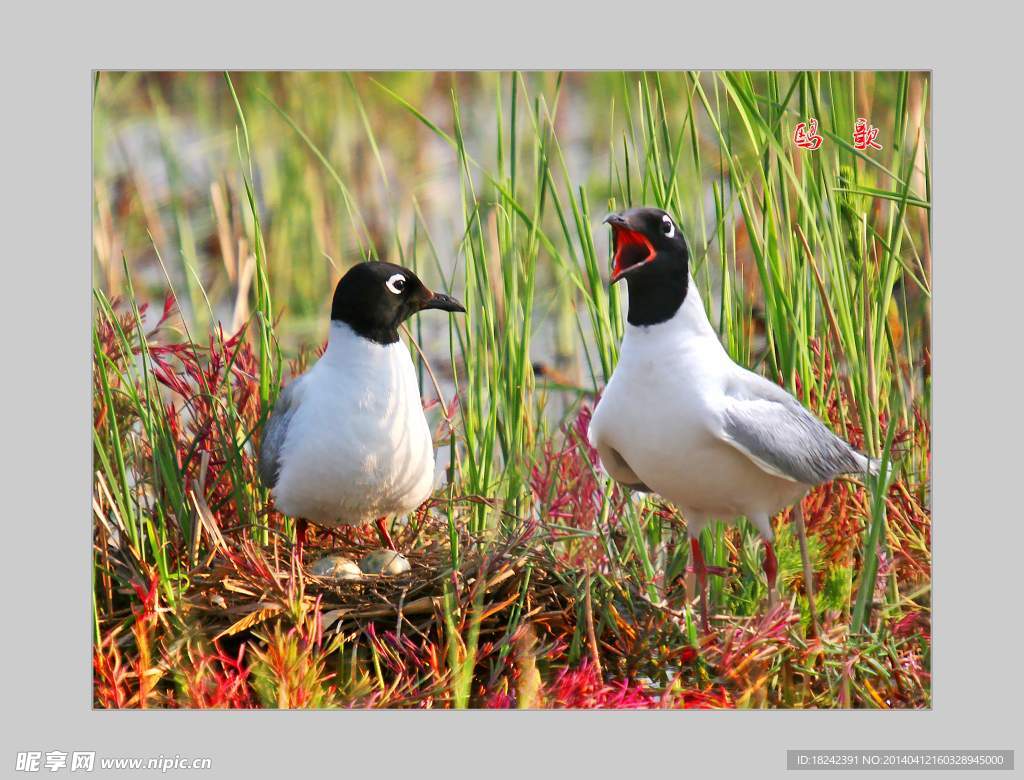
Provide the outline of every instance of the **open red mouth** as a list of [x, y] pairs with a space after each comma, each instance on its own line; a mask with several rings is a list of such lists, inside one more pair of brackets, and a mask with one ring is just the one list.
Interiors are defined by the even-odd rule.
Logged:
[[644, 235], [627, 227], [616, 224], [612, 224], [613, 235], [614, 261], [611, 279], [613, 283], [617, 281], [630, 271], [652, 261], [656, 253], [652, 244]]

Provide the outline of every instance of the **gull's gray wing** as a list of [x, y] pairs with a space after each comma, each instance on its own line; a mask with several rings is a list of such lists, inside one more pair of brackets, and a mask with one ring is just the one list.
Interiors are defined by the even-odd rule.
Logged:
[[755, 374], [744, 371], [730, 381], [726, 391], [727, 401], [722, 411], [722, 429], [719, 434], [721, 439], [742, 452], [764, 471], [782, 478], [808, 485], [822, 484], [844, 474], [878, 473], [878, 462], [863, 455], [832, 432], [785, 390]]
[[272, 489], [276, 484], [281, 468], [281, 452], [287, 433], [289, 423], [297, 406], [298, 389], [301, 377], [289, 384], [282, 390], [264, 427], [261, 440], [258, 459], [258, 471], [260, 479], [268, 489]]

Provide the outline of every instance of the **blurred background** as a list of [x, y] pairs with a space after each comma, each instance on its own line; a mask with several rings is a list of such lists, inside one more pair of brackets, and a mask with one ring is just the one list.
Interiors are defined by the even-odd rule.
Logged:
[[[160, 301], [172, 286], [186, 319], [202, 332], [216, 320], [232, 333], [248, 319], [256, 264], [254, 226], [242, 178], [249, 169], [265, 247], [267, 274], [279, 341], [286, 355], [325, 339], [332, 287], [350, 264], [373, 257], [415, 267], [428, 283], [465, 295], [464, 253], [479, 228], [492, 282], [500, 283], [495, 219], [509, 208], [497, 195], [500, 183], [525, 206], [542, 201], [538, 224], [564, 256], [555, 259], [543, 240], [537, 250], [535, 299], [532, 306], [531, 359], [567, 383], [599, 387], [603, 378], [583, 353], [593, 344], [592, 324], [578, 315], [584, 293], [561, 263], [583, 265], [589, 239], [607, 278], [609, 232], [599, 223], [609, 210], [657, 202], [676, 214], [687, 234], [713, 322], [745, 324], [727, 334], [733, 354], [753, 365], [767, 359], [762, 269], [740, 193], [763, 212], [766, 186], [750, 169], [777, 173], [766, 192], [786, 211], [829, 211], [829, 203], [807, 203], [776, 188], [815, 180], [814, 164], [830, 173], [829, 187], [839, 191], [843, 164], [857, 170], [859, 192], [901, 189], [885, 172], [895, 160], [908, 168], [908, 198], [927, 200], [928, 75], [924, 73], [763, 74], [499, 73], [232, 73], [235, 96], [222, 73], [101, 73], [96, 78], [94, 124], [94, 264], [96, 285], [109, 295], [124, 295], [129, 278], [140, 301]], [[906, 237], [899, 255], [917, 270], [905, 291], [911, 352], [919, 357], [928, 335], [930, 250], [927, 210], [910, 208], [900, 219]], [[855, 117], [867, 117], [880, 131], [881, 152], [850, 153]], [[420, 334], [431, 358], [448, 353], [446, 321], [421, 317]], [[812, 153], [791, 143], [795, 124], [817, 114], [825, 145]], [[576, 231], [569, 199], [587, 199], [590, 239]], [[757, 112], [773, 123], [779, 141], [773, 145], [752, 127], [745, 112]], [[865, 205], [872, 223], [893, 203], [881, 199]], [[800, 247], [771, 248], [771, 236], [762, 236], [769, 253]], [[238, 108], [244, 109], [247, 139], [240, 128]], [[658, 188], [650, 169], [671, 183]]]

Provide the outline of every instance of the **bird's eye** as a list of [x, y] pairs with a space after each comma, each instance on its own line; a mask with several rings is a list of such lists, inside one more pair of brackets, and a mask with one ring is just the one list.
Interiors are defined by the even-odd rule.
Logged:
[[404, 289], [406, 285], [406, 278], [401, 274], [394, 274], [386, 281], [386, 285], [389, 290], [396, 295], [401, 293]]
[[668, 215], [664, 215], [663, 218], [662, 230], [666, 237], [672, 238], [675, 234], [675, 226], [671, 219]]

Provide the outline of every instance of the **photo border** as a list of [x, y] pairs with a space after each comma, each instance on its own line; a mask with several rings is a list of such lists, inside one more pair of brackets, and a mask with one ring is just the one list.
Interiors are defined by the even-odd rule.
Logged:
[[[560, 5], [526, 0], [505, 11], [459, 3], [327, 5], [248, 3], [244, 9], [183, 0], [147, 19], [138, 4], [97, 2], [64, 9], [19, 7], [8, 31], [12, 44], [3, 54], [7, 95], [2, 148], [8, 151], [3, 187], [9, 233], [4, 309], [7, 359], [7, 497], [4, 587], [10, 612], [3, 650], [9, 722], [1, 732], [0, 766], [12, 767], [19, 750], [94, 750], [102, 756], [209, 756], [214, 766], [204, 777], [261, 776], [325, 768], [341, 774], [436, 771], [452, 775], [635, 775], [638, 771], [719, 776], [748, 770], [761, 777], [785, 774], [787, 748], [1015, 748], [1019, 741], [1018, 596], [1022, 522], [1015, 490], [1020, 408], [1016, 378], [1018, 292], [1022, 289], [1015, 157], [1002, 138], [1020, 127], [1017, 26], [996, 4], [972, 3], [970, 21], [932, 4], [804, 6], [738, 2], [697, 9], [669, 3]], [[223, 69], [686, 69], [787, 68], [932, 70], [934, 306], [933, 627], [933, 707], [930, 711], [598, 712], [120, 712], [92, 711], [91, 540], [91, 124], [92, 69]]]

